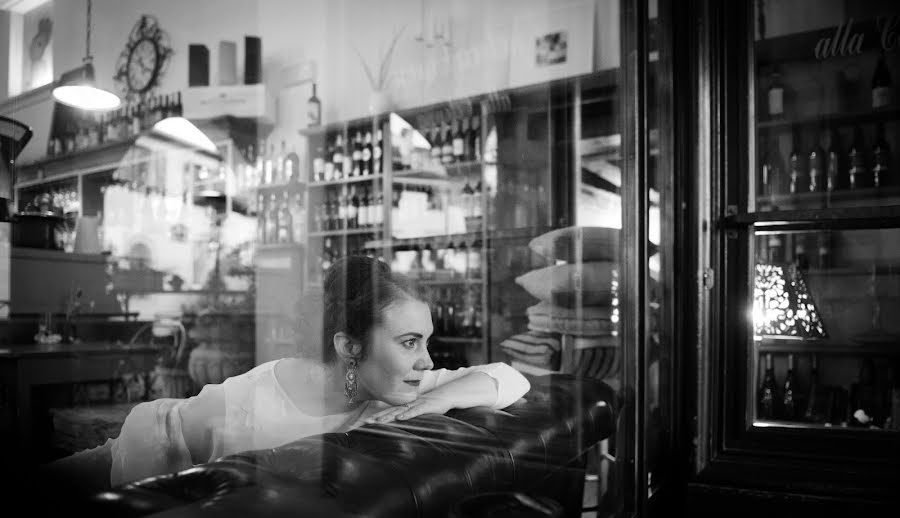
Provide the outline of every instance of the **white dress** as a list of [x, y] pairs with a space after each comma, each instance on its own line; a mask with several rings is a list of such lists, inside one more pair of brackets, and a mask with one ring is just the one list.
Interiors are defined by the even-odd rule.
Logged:
[[[159, 399], [137, 405], [126, 418], [119, 437], [109, 441], [112, 459], [111, 484], [115, 486], [148, 477], [183, 470], [194, 465], [182, 428], [182, 411], [199, 412], [209, 425], [206, 435], [211, 444], [208, 461], [243, 451], [273, 448], [308, 436], [330, 432], [344, 432], [363, 425], [366, 419], [389, 405], [376, 401], [368, 401], [347, 412], [324, 416], [315, 416], [304, 413], [295, 406], [275, 376], [275, 367], [279, 359], [258, 366], [244, 374], [232, 377], [219, 384], [206, 385], [197, 396], [185, 399]], [[492, 408], [505, 408], [526, 394], [530, 387], [528, 381], [513, 368], [503, 363], [491, 364], [453, 370], [442, 369], [426, 371], [418, 390], [422, 393], [472, 372], [484, 372], [496, 381], [498, 397]]]

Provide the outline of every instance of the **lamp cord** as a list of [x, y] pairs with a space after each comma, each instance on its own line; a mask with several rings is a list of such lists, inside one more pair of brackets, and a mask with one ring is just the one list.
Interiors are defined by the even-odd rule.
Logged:
[[92, 0], [87, 0], [86, 32], [86, 54], [83, 62], [87, 63], [91, 61], [92, 57], [90, 51], [91, 27], [92, 4]]

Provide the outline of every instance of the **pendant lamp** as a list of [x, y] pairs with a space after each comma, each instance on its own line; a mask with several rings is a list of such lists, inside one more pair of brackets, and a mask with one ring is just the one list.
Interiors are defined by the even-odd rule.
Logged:
[[53, 97], [59, 102], [80, 109], [92, 111], [106, 111], [118, 108], [121, 103], [120, 98], [115, 94], [109, 91], [101, 89], [95, 86], [94, 73], [90, 51], [92, 0], [87, 0], [86, 31], [86, 54], [83, 60], [83, 66], [65, 73], [61, 77], [53, 91]]

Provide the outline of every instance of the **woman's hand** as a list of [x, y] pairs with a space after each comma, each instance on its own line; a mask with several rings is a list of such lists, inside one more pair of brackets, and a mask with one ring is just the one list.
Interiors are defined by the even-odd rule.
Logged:
[[386, 423], [398, 420], [407, 420], [423, 414], [443, 414], [455, 407], [449, 399], [438, 394], [436, 396], [433, 391], [428, 393], [422, 394], [415, 400], [407, 404], [391, 407], [381, 411], [368, 418], [366, 422], [373, 423]]

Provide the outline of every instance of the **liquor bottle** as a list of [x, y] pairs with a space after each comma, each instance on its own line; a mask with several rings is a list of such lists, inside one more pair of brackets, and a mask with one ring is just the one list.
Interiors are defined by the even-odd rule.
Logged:
[[264, 174], [264, 155], [265, 151], [264, 142], [261, 138], [257, 144], [254, 165], [254, 176], [255, 176], [257, 185], [262, 185]]
[[875, 68], [872, 80], [872, 107], [877, 109], [889, 106], [893, 102], [893, 89], [892, 80], [886, 64], [884, 52], [882, 51]]
[[838, 133], [833, 126], [829, 133], [829, 142], [826, 154], [827, 169], [826, 170], [826, 185], [825, 190], [829, 193], [844, 187], [840, 183], [841, 160], [840, 147], [840, 139]]
[[461, 191], [461, 201], [463, 212], [464, 217], [468, 218], [468, 217], [472, 216], [473, 196], [474, 192], [468, 181], [466, 181]]
[[482, 184], [480, 179], [476, 184], [473, 190], [472, 199], [472, 216], [476, 218], [481, 218], [483, 214], [483, 193]]
[[351, 186], [348, 196], [347, 215], [347, 228], [353, 229], [358, 228], [358, 219], [360, 203], [354, 186]]
[[279, 154], [275, 156], [273, 167], [273, 183], [279, 184], [288, 182], [289, 175], [293, 172], [285, 168], [288, 153], [287, 150], [286, 143], [283, 139], [281, 142], [281, 148]]
[[452, 130], [449, 122], [444, 124], [442, 131], [441, 161], [444, 165], [454, 163]]
[[298, 183], [301, 181], [300, 176], [300, 171], [299, 156], [293, 146], [292, 147], [285, 157], [282, 168], [284, 172], [285, 180], [291, 183]]
[[277, 236], [277, 243], [290, 243], [293, 239], [293, 216], [290, 207], [289, 193], [285, 191], [283, 194], [282, 202], [279, 210]]
[[131, 119], [130, 136], [139, 136], [142, 130], [141, 123], [141, 116], [139, 106], [132, 106], [131, 113]]
[[357, 177], [361, 176], [363, 167], [362, 165], [363, 157], [363, 146], [361, 133], [357, 131], [353, 140], [352, 163], [352, 171], [349, 176]]
[[798, 269], [805, 271], [809, 269], [809, 258], [806, 251], [806, 234], [796, 234], [794, 237], [795, 244], [794, 251], [794, 262]]
[[864, 427], [881, 426], [882, 395], [875, 382], [875, 368], [871, 358], [863, 358], [860, 362], [860, 368], [857, 381], [851, 386], [850, 397], [850, 426]]
[[343, 139], [341, 134], [338, 134], [335, 138], [335, 143], [332, 158], [333, 170], [333, 180], [339, 180], [343, 178], [345, 174], [349, 172], [344, 170], [344, 156]]
[[481, 243], [479, 240], [475, 240], [469, 248], [469, 254], [467, 264], [468, 271], [466, 276], [472, 279], [477, 279], [481, 278], [482, 261], [481, 258]]
[[771, 264], [777, 264], [784, 261], [783, 238], [782, 234], [770, 234], [768, 240], [768, 253], [769, 251], [768, 262]]
[[317, 95], [315, 82], [312, 85], [312, 94], [307, 101], [307, 127], [312, 127], [319, 126], [321, 122], [321, 103]]
[[325, 222], [327, 217], [325, 212], [326, 206], [323, 202], [317, 206], [315, 210], [314, 217], [314, 225], [315, 231], [320, 232], [325, 231]]
[[263, 163], [263, 184], [268, 185], [275, 183], [274, 172], [274, 143], [268, 147], [268, 152], [265, 157]]
[[806, 398], [806, 406], [804, 414], [805, 420], [816, 423], [821, 423], [825, 421], [827, 411], [824, 406], [826, 402], [826, 394], [823, 393], [823, 387], [820, 385], [818, 371], [818, 356], [813, 354], [811, 360], [810, 380]]
[[175, 105], [173, 116], [179, 117], [183, 115], [183, 109], [181, 92], [179, 91], [177, 94], [177, 99]]
[[[325, 169], [325, 160], [323, 154], [323, 150], [321, 145], [316, 146], [315, 153], [313, 160], [312, 182], [324, 181]], [[296, 163], [299, 171], [299, 157]]]
[[463, 117], [461, 121], [461, 128], [460, 132], [463, 146], [462, 156], [458, 159], [461, 161], [473, 161], [473, 152], [471, 138], [471, 130], [469, 121], [469, 117]]
[[821, 132], [817, 132], [813, 141], [808, 160], [809, 166], [809, 181], [808, 188], [809, 192], [814, 192], [823, 191], [825, 186], [825, 153], [820, 144]]
[[374, 226], [378, 226], [382, 224], [384, 220], [384, 208], [383, 195], [381, 189], [377, 189], [374, 196], [375, 198], [370, 215], [370, 220]]
[[877, 134], [872, 153], [873, 161], [873, 179], [874, 187], [879, 188], [889, 186], [894, 182], [891, 176], [890, 163], [891, 150], [889, 145], [885, 139], [884, 132], [884, 124], [879, 122], [877, 128]]
[[268, 210], [266, 218], [266, 229], [265, 242], [269, 244], [278, 243], [279, 216], [280, 212], [276, 196], [273, 192], [270, 196]]
[[865, 157], [865, 148], [862, 130], [859, 126], [855, 126], [853, 141], [848, 152], [849, 163], [849, 179], [848, 184], [850, 189], [857, 189], [869, 186]]
[[322, 177], [321, 181], [333, 181], [335, 169], [333, 158], [335, 152], [335, 148], [331, 142], [327, 142], [326, 150], [323, 161], [324, 162], [323, 167]]
[[481, 142], [482, 142], [480, 130], [480, 119], [476, 114], [472, 119], [470, 135], [470, 146], [472, 151], [471, 160], [476, 161], [480, 161], [482, 158], [482, 153]]
[[296, 243], [304, 243], [306, 236], [307, 227], [306, 218], [307, 214], [304, 205], [303, 197], [301, 193], [295, 193], [294, 198], [290, 206], [292, 225], [292, 229], [291, 242]]
[[336, 229], [344, 229], [348, 228], [347, 225], [349, 198], [347, 185], [343, 185], [337, 200], [338, 208], [338, 225]]
[[367, 228], [370, 224], [369, 218], [371, 207], [371, 202], [370, 193], [368, 188], [363, 188], [363, 192], [359, 200], [359, 206], [357, 219], [358, 219], [358, 228]]
[[776, 418], [776, 411], [777, 389], [774, 371], [772, 353], [767, 353], [765, 357], [765, 371], [764, 378], [758, 392], [758, 418], [766, 420], [770, 420]]
[[267, 209], [265, 205], [265, 195], [259, 192], [257, 199], [257, 244], [266, 244], [266, 231], [267, 225], [266, 221]]
[[365, 134], [363, 151], [362, 152], [362, 175], [367, 176], [371, 175], [373, 170], [373, 150], [372, 133], [368, 130]]
[[326, 237], [323, 246], [323, 256], [322, 267], [323, 271], [329, 269], [332, 265], [336, 257], [332, 242], [330, 237]]
[[789, 420], [794, 420], [797, 416], [797, 402], [794, 390], [795, 386], [794, 373], [794, 354], [788, 354], [788, 369], [785, 378], [782, 395], [782, 418]]
[[817, 267], [820, 269], [832, 268], [831, 245], [831, 233], [830, 229], [825, 231], [822, 231], [817, 234]]
[[433, 166], [441, 163], [442, 152], [443, 148], [443, 140], [440, 129], [440, 123], [436, 121], [431, 133], [431, 147], [430, 154]]
[[795, 128], [793, 132], [792, 142], [792, 150], [790, 154], [789, 162], [790, 172], [789, 194], [794, 195], [804, 192], [808, 189], [807, 181], [808, 177], [806, 173], [801, 147], [799, 131]]
[[764, 154], [762, 159], [761, 176], [761, 191], [763, 195], [767, 197], [774, 207], [774, 202], [775, 196], [783, 193], [782, 187], [784, 178], [783, 171], [780, 160], [780, 152], [777, 138], [772, 138], [770, 146], [768, 142], [763, 142]]
[[383, 136], [382, 129], [378, 128], [376, 135], [376, 142], [373, 151], [373, 164], [372, 168], [373, 174], [381, 174], [382, 170], [383, 148]]
[[774, 72], [771, 77], [771, 80], [769, 88], [767, 92], [768, 104], [768, 114], [770, 118], [776, 118], [781, 117], [784, 113], [784, 87], [781, 81], [780, 73]]
[[455, 162], [461, 162], [465, 160], [465, 142], [460, 121], [453, 121], [452, 152]]

